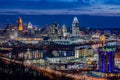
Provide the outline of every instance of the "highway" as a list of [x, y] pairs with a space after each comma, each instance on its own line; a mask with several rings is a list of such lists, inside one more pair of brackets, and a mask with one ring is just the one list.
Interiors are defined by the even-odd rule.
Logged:
[[44, 75], [45, 76], [49, 77], [49, 80], [63, 80], [63, 78], [66, 80], [84, 80], [82, 79], [91, 80], [106, 80], [104, 79], [92, 78], [82, 75], [77, 75], [69, 74], [57, 71], [49, 69], [50, 68], [45, 68], [39, 67], [29, 64], [23, 63], [19, 61], [9, 59], [4, 57], [0, 57], [1, 60], [5, 63], [9, 65], [10, 64], [14, 64], [19, 65], [17, 64], [21, 65], [25, 66], [23, 67], [33, 70], [31, 71], [35, 71], [39, 73]]

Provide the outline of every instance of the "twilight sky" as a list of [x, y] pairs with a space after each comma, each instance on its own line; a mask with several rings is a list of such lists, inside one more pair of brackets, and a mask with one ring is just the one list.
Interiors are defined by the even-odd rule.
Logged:
[[32, 15], [38, 15], [45, 14], [49, 15], [62, 14], [70, 14], [77, 15], [84, 14], [91, 15], [108, 16], [120, 16], [120, 0], [0, 0], [0, 15], [6, 14], [11, 15], [18, 14], [18, 15], [20, 14], [25, 15], [23, 14]]

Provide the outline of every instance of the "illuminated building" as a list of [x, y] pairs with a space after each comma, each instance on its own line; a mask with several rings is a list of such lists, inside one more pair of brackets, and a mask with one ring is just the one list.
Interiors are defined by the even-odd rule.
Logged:
[[57, 23], [53, 23], [52, 28], [52, 33], [56, 33], [54, 34], [58, 33], [58, 24]]
[[99, 47], [98, 53], [99, 57], [98, 64], [98, 70], [101, 72], [106, 72], [104, 73], [109, 72], [114, 72], [114, 64], [115, 50], [117, 50], [113, 47], [101, 47], [100, 49]]
[[100, 38], [102, 45], [103, 48], [104, 46], [106, 37], [105, 37], [103, 34]]
[[104, 30], [104, 35], [109, 36], [111, 35], [111, 31], [109, 30]]
[[12, 29], [9, 35], [11, 35], [9, 37], [11, 38], [9, 39], [14, 39], [18, 37], [18, 32], [17, 31], [13, 29], [13, 31]]
[[43, 40], [43, 38], [33, 37], [18, 37], [13, 40], [18, 41], [28, 44], [38, 44], [39, 42], [39, 41]]
[[97, 34], [93, 34], [92, 37], [94, 39], [96, 39], [100, 37], [100, 34], [96, 33]]
[[33, 27], [31, 22], [29, 22], [27, 27], [28, 29], [32, 29]]
[[76, 49], [75, 52], [75, 58], [79, 58], [80, 54], [80, 50], [78, 49]]
[[27, 26], [29, 36], [30, 35], [34, 34], [33, 33], [32, 30], [33, 32], [33, 26], [31, 22], [29, 22]]
[[17, 25], [18, 23], [18, 30], [21, 31], [23, 30], [22, 19], [23, 18], [18, 18]]
[[76, 49], [75, 52], [75, 58], [84, 57], [89, 57], [94, 55], [93, 49], [91, 48], [78, 48], [80, 49]]
[[65, 37], [67, 36], [67, 28], [64, 24], [62, 27], [62, 36]]
[[72, 36], [78, 36], [79, 34], [79, 22], [77, 18], [78, 17], [74, 17], [72, 25]]
[[58, 28], [58, 38], [61, 38], [62, 34], [62, 29], [60, 28]]
[[113, 47], [104, 47], [105, 43], [105, 40], [106, 38], [103, 34], [100, 38], [102, 45], [102, 47], [98, 48], [98, 53], [99, 57], [98, 64], [98, 70], [101, 72], [106, 72], [104, 73], [109, 72], [114, 72], [114, 61], [115, 53], [116, 49]]

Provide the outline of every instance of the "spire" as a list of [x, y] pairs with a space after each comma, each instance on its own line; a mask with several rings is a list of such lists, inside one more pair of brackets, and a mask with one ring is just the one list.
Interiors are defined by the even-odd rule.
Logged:
[[73, 20], [73, 23], [79, 23], [78, 18], [75, 16]]

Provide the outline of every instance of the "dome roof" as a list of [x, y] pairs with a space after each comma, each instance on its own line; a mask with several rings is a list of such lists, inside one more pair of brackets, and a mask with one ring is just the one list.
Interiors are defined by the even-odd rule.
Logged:
[[30, 21], [28, 24], [28, 28], [32, 28], [32, 23]]

